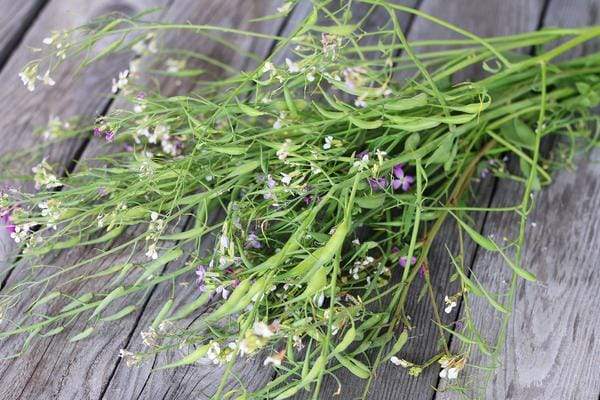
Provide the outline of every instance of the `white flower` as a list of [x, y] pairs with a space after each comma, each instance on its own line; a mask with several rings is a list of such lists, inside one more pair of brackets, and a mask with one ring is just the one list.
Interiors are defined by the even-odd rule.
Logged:
[[38, 76], [38, 80], [39, 78], [43, 83], [45, 85], [49, 86], [53, 86], [55, 85], [55, 81], [49, 76], [50, 72], [49, 68], [44, 74], [42, 77]]
[[326, 150], [330, 149], [332, 147], [333, 137], [331, 136], [326, 136], [325, 138], [325, 142], [323, 145], [323, 149]]
[[441, 370], [439, 374], [440, 378], [452, 380], [457, 378], [459, 370], [456, 368], [445, 368]]
[[356, 107], [362, 108], [366, 108], [367, 106], [367, 104], [365, 100], [361, 98], [357, 98], [354, 103]]
[[449, 298], [446, 294], [444, 301], [446, 306], [444, 310], [447, 314], [451, 313], [451, 312], [457, 305], [457, 303], [455, 299], [453, 298]]
[[293, 347], [297, 349], [298, 350], [302, 350], [304, 347], [304, 345], [300, 336], [297, 335], [293, 335], [292, 339], [293, 341]]
[[253, 327], [253, 331], [256, 335], [261, 337], [268, 338], [274, 335], [274, 333], [268, 325], [263, 322], [259, 321], [254, 323]]
[[156, 247], [156, 242], [152, 243], [148, 246], [148, 249], [145, 255], [150, 258], [154, 260], [158, 259], [158, 255]]
[[298, 64], [292, 61], [288, 58], [286, 58], [285, 61], [287, 65], [289, 73], [297, 73], [301, 70]]
[[291, 1], [285, 3], [280, 7], [277, 8], [277, 12], [280, 13], [288, 13], [292, 8], [293, 4]]
[[126, 69], [118, 74], [118, 80], [113, 78], [111, 92], [116, 93], [120, 90], [124, 89], [125, 87], [128, 83], [129, 70]]
[[355, 239], [351, 242], [355, 245], [359, 246], [360, 244], [360, 240], [357, 238]]
[[120, 349], [119, 352], [119, 357], [125, 360], [127, 366], [130, 367], [135, 365], [139, 363], [141, 360], [140, 356], [139, 356], [134, 353], [124, 349]]
[[271, 62], [268, 61], [264, 63], [262, 70], [263, 74], [264, 73], [270, 72], [268, 73], [276, 72], [276, 68], [274, 64]]
[[23, 71], [18, 74], [23, 83], [29, 91], [35, 91], [35, 85], [38, 68], [38, 64], [32, 64], [24, 69]]
[[399, 359], [398, 357], [394, 356], [393, 356], [390, 358], [390, 362], [397, 366], [401, 366], [404, 368], [406, 368], [412, 365], [413, 364], [403, 359]]
[[172, 58], [168, 58], [165, 62], [167, 68], [167, 72], [172, 73], [176, 73], [184, 69], [185, 69], [186, 64], [186, 60], [177, 60]]
[[292, 143], [290, 139], [286, 139], [285, 141], [277, 151], [276, 154], [278, 156], [279, 160], [284, 160], [288, 157], [289, 153], [289, 149], [291, 144]]
[[262, 365], [267, 366], [271, 364], [275, 366], [281, 366], [282, 361], [284, 357], [284, 353], [283, 352], [279, 352], [267, 357], [264, 361]]
[[281, 173], [282, 176], [281, 181], [284, 185], [289, 185], [291, 182], [291, 176], [285, 173]]
[[219, 362], [218, 358], [221, 352], [221, 351], [220, 347], [218, 343], [212, 340], [209, 344], [209, 348], [207, 352], [207, 358], [213, 362], [214, 364], [218, 364]]

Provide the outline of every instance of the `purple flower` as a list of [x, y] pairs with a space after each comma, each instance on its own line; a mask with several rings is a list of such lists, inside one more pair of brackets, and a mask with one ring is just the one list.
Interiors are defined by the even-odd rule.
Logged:
[[199, 265], [195, 271], [197, 278], [196, 277], [196, 282], [198, 286], [200, 291], [203, 292], [205, 291], [205, 286], [206, 266], [204, 265]]
[[423, 279], [424, 279], [426, 270], [425, 271], [425, 266], [422, 264], [419, 269], [419, 272], [418, 273], [420, 278]]
[[0, 220], [5, 228], [9, 234], [15, 233], [15, 225], [11, 222], [11, 218], [10, 211], [5, 211], [0, 214]]
[[93, 135], [96, 137], [101, 137], [103, 133], [101, 129], [97, 127], [95, 127], [93, 131]]
[[[406, 256], [402, 256], [399, 260], [399, 265], [404, 268], [407, 266], [408, 262], [408, 260]], [[411, 261], [410, 265], [414, 265], [416, 263], [417, 259], [414, 255], [411, 260]]]
[[392, 188], [397, 191], [400, 187], [404, 191], [408, 191], [411, 185], [414, 181], [413, 177], [409, 175], [405, 175], [402, 164], [399, 164], [393, 167], [393, 174], [396, 179], [392, 179]]
[[360, 160], [364, 159], [366, 155], [368, 158], [369, 154], [369, 152], [368, 150], [364, 150], [358, 153], [357, 153], [355, 157]]
[[115, 134], [113, 131], [107, 131], [103, 133], [107, 142], [112, 142], [114, 140]]
[[257, 235], [254, 233], [250, 233], [247, 238], [245, 245], [245, 248], [251, 248], [258, 249], [262, 248], [262, 246]]
[[388, 183], [387, 179], [384, 177], [380, 177], [382, 178], [368, 178], [368, 181], [370, 186], [373, 191], [383, 190], [387, 187]]

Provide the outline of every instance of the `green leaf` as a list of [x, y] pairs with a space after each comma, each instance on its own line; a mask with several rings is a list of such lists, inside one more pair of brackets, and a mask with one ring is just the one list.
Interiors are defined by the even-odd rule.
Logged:
[[405, 151], [409, 152], [414, 151], [417, 149], [420, 141], [420, 135], [417, 133], [413, 133], [406, 139], [405, 146]]
[[403, 330], [398, 339], [388, 354], [384, 359], [384, 361], [386, 361], [396, 354], [401, 350], [408, 340], [408, 332], [407, 330]]
[[535, 147], [535, 135], [530, 127], [524, 122], [520, 118], [516, 118], [502, 125], [500, 129], [500, 133], [505, 139], [514, 144], [520, 146], [531, 148]]
[[210, 347], [208, 343], [197, 348], [192, 352], [183, 358], [175, 362], [156, 368], [156, 370], [167, 369], [188, 365], [195, 363], [197, 361], [206, 355]]
[[451, 213], [457, 221], [465, 231], [471, 238], [476, 243], [483, 248], [490, 251], [497, 251], [498, 249], [497, 245], [490, 239], [485, 237], [478, 232], [460, 219], [453, 213]]
[[427, 160], [426, 164], [443, 164], [447, 162], [451, 155], [451, 151], [453, 143], [453, 137], [451, 134], [447, 134], [440, 144], [433, 153]]
[[317, 31], [339, 36], [348, 36], [357, 29], [357, 25], [333, 25], [331, 26], [315, 26], [311, 28]]
[[383, 122], [382, 120], [367, 121], [363, 120], [362, 120], [351, 115], [348, 115], [348, 118], [351, 123], [359, 128], [369, 130], [378, 128], [382, 126]]
[[69, 342], [75, 342], [86, 338], [91, 335], [94, 331], [94, 327], [90, 327], [69, 339]]
[[386, 194], [377, 194], [361, 197], [356, 198], [355, 201], [358, 206], [364, 209], [376, 209], [380, 208], [384, 203]]
[[403, 99], [399, 99], [392, 103], [386, 104], [385, 107], [386, 110], [399, 111], [403, 111], [412, 109], [420, 107], [427, 105], [428, 97], [425, 93], [421, 93], [417, 95], [410, 98]]
[[241, 111], [245, 114], [251, 117], [256, 117], [266, 114], [263, 112], [255, 109], [242, 103], [238, 102], [238, 106], [240, 110]]

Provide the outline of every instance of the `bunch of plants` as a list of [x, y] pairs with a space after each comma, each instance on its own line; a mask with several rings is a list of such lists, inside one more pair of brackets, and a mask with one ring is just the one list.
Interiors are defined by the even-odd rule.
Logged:
[[[54, 85], [53, 75], [65, 60], [80, 59], [82, 68], [119, 53], [134, 54], [129, 67], [113, 79], [113, 94], [123, 106], [96, 120], [92, 126], [53, 119], [40, 138], [46, 145], [88, 138], [94, 143], [106, 142], [107, 153], [80, 161], [73, 171], [62, 175], [59, 166], [40, 159], [31, 176], [10, 175], [16, 160], [33, 156], [31, 151], [5, 157], [4, 179], [34, 182], [35, 191], [20, 190], [18, 183], [2, 192], [0, 208], [6, 231], [21, 249], [9, 272], [23, 277], [2, 291], [1, 304], [6, 313], [0, 337], [24, 336], [24, 352], [35, 338], [60, 335], [80, 318], [87, 319], [87, 328], [70, 336], [70, 342], [90, 338], [102, 323], [119, 328], [119, 321], [138, 313], [146, 295], [164, 295], [151, 324], [143, 331], [144, 351], [122, 350], [120, 354], [131, 367], [160, 353], [184, 349], [187, 355], [160, 369], [200, 363], [221, 365], [222, 379], [214, 398], [285, 399], [307, 389], [317, 399], [325, 376], [335, 377], [342, 368], [365, 380], [365, 398], [381, 364], [392, 363], [416, 376], [431, 365], [440, 364], [442, 378], [454, 381], [468, 364], [473, 350], [495, 356], [502, 343], [486, 343], [465, 309], [458, 325], [444, 317], [464, 298], [475, 296], [485, 299], [507, 324], [515, 289], [521, 280], [536, 281], [521, 260], [527, 222], [537, 192], [550, 183], [553, 170], [572, 165], [575, 154], [596, 145], [597, 118], [590, 110], [598, 104], [600, 55], [571, 58], [560, 57], [600, 34], [600, 28], [554, 29], [484, 39], [425, 13], [381, 0], [360, 0], [371, 8], [364, 16], [353, 16], [350, 4], [338, 9], [315, 0], [312, 12], [287, 38], [229, 27], [155, 22], [149, 13], [132, 17], [110, 15], [74, 30], [54, 32], [45, 40], [37, 59], [25, 66], [20, 77], [32, 92], [38, 84]], [[489, 291], [473, 274], [462, 250], [447, 254], [453, 289], [441, 303], [431, 280], [428, 258], [433, 247], [456, 240], [473, 241], [485, 251], [498, 253], [514, 277], [506, 294]], [[232, 73], [227, 66], [193, 50], [164, 45], [164, 36], [181, 30], [232, 47], [228, 39], [242, 36], [277, 42], [274, 51], [254, 69]], [[408, 359], [402, 355], [412, 340], [413, 323], [407, 302], [428, 302], [440, 338], [438, 350], [427, 360]], [[470, 191], [474, 182], [493, 177], [515, 181], [522, 189], [513, 206], [498, 208], [478, 206]], [[478, 233], [473, 217], [483, 212], [511, 212], [519, 217], [518, 236], [502, 241]], [[461, 39], [407, 41], [398, 14], [410, 13], [461, 35]], [[235, 369], [251, 358], [277, 371], [275, 378], [251, 391]], [[196, 82], [193, 90], [170, 97], [152, 83], [165, 77]], [[387, 11], [388, 25], [369, 31], [364, 23], [375, 10]], [[228, 78], [207, 80], [196, 65], [198, 61], [229, 73]], [[481, 72], [478, 80], [456, 82], [451, 79], [473, 69]], [[58, 254], [85, 254], [66, 264], [52, 264]], [[455, 237], [437, 237], [443, 223], [455, 225]], [[541, 142], [558, 142], [554, 152], [541, 154]], [[290, 2], [269, 19], [280, 18], [294, 9]], [[451, 353], [446, 344], [451, 335], [461, 344]]]

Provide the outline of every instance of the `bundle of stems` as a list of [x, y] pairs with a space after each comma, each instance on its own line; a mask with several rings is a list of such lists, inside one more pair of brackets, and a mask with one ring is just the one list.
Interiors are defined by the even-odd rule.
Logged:
[[[32, 90], [39, 81], [48, 84], [64, 59], [80, 58], [83, 67], [116, 53], [136, 53], [129, 69], [114, 79], [113, 90], [129, 104], [98, 120], [93, 127], [96, 142], [109, 141], [110, 153], [80, 162], [73, 172], [61, 177], [45, 160], [34, 169], [35, 192], [13, 189], [2, 194], [2, 217], [14, 240], [21, 245], [21, 256], [10, 271], [23, 277], [2, 292], [1, 303], [7, 314], [0, 337], [25, 335], [24, 352], [33, 338], [57, 335], [83, 315], [89, 318], [87, 328], [69, 339], [76, 342], [93, 335], [100, 324], [114, 322], [138, 312], [140, 303], [155, 286], [167, 288], [151, 325], [143, 334], [145, 350], [120, 352], [129, 365], [139, 363], [161, 352], [184, 346], [190, 354], [163, 368], [203, 362], [223, 365], [222, 380], [213, 398], [284, 399], [308, 389], [318, 398], [323, 378], [345, 369], [366, 380], [365, 399], [380, 364], [391, 361], [414, 376], [432, 364], [441, 363], [441, 377], [452, 379], [467, 365], [472, 350], [495, 356], [502, 343], [486, 343], [464, 311], [461, 326], [442, 319], [465, 296], [480, 296], [508, 322], [518, 278], [536, 280], [521, 261], [527, 217], [534, 203], [534, 194], [551, 181], [552, 170], [571, 164], [577, 151], [595, 146], [597, 117], [589, 110], [598, 103], [600, 54], [558, 61], [558, 57], [600, 34], [600, 27], [549, 30], [484, 39], [422, 12], [381, 0], [360, 0], [371, 8], [357, 23], [348, 4], [338, 10], [315, 0], [312, 13], [286, 38], [225, 27], [151, 22], [145, 14], [133, 17], [109, 16], [72, 31], [54, 32], [46, 41], [46, 52], [25, 67], [20, 77]], [[428, 256], [445, 220], [455, 224], [459, 236], [503, 257], [514, 278], [507, 293], [491, 293], [473, 276], [462, 252], [449, 255], [457, 288], [440, 305], [430, 278]], [[161, 38], [183, 30], [232, 48], [229, 38], [241, 36], [278, 41], [274, 52], [254, 69], [216, 80], [203, 79], [202, 70], [188, 66], [196, 61], [232, 72], [216, 60], [184, 48], [161, 47]], [[440, 338], [438, 350], [427, 360], [407, 360], [402, 357], [413, 327], [407, 303], [429, 301]], [[488, 174], [520, 183], [523, 192], [512, 207], [473, 207], [469, 189]], [[479, 233], [470, 216], [485, 212], [513, 212], [520, 218], [518, 237], [500, 243]], [[397, 17], [399, 13], [410, 13], [462, 35], [461, 39], [408, 42]], [[258, 358], [279, 374], [253, 391], [234, 371], [247, 358]], [[54, 121], [45, 132], [50, 144], [92, 134], [86, 127], [75, 129]], [[196, 82], [195, 90], [173, 96], [164, 95], [151, 82], [165, 77]], [[364, 23], [377, 8], [388, 12], [389, 25], [369, 32]], [[540, 154], [541, 141], [558, 136], [567, 138], [554, 154]], [[85, 255], [67, 265], [51, 265], [56, 252]], [[477, 69], [483, 76], [477, 81], [452, 82], [452, 77]], [[446, 344], [451, 334], [461, 342], [460, 351], [450, 352]], [[265, 19], [281, 17], [292, 9], [291, 3]], [[422, 295], [411, 299], [416, 286]]]

